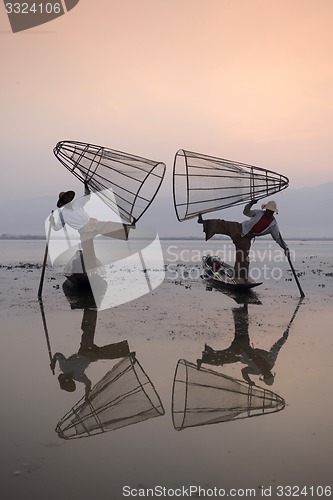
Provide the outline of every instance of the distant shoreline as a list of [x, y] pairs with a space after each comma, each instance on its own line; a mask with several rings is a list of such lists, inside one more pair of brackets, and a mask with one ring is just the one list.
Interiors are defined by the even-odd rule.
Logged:
[[[23, 240], [27, 241], [30, 240], [34, 240], [45, 241], [46, 240], [45, 236], [39, 235], [16, 235], [2, 234], [0, 236], [0, 240]], [[333, 241], [333, 237], [302, 237], [285, 237], [284, 240], [314, 241]], [[183, 241], [185, 240], [202, 241], [202, 237], [190, 236], [175, 237], [169, 236], [160, 237], [158, 238], [162, 241], [168, 240], [175, 241]], [[227, 240], [230, 238], [221, 236], [213, 239], [216, 241], [221, 240]], [[260, 240], [269, 240], [272, 238], [266, 237], [260, 237]]]

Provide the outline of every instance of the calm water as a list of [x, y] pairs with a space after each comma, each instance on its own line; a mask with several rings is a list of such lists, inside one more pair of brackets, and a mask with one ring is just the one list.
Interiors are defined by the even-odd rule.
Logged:
[[[148, 496], [146, 488], [164, 487], [169, 490], [164, 497], [172, 497], [192, 485], [192, 496], [212, 496], [215, 490], [236, 498], [247, 496], [262, 498], [262, 486], [271, 498], [289, 497], [286, 486], [293, 486], [295, 496], [303, 488], [309, 498], [329, 497], [333, 443], [332, 412], [333, 341], [331, 336], [333, 315], [332, 242], [289, 242], [295, 253], [294, 264], [306, 295], [300, 304], [298, 290], [285, 262], [280, 262], [274, 252], [264, 254], [270, 242], [255, 242], [255, 260], [250, 266], [262, 269], [264, 265], [281, 269], [281, 277], [268, 275], [256, 292], [243, 298], [207, 289], [200, 276], [200, 256], [208, 247], [200, 241], [162, 241], [166, 267], [166, 280], [154, 292], [118, 307], [93, 314], [85, 297], [74, 301], [62, 286], [64, 281], [59, 269], [48, 268], [44, 288], [44, 316], [35, 298], [41, 270], [19, 266], [20, 262], [41, 263], [45, 243], [34, 241], [1, 241], [2, 266], [0, 270], [1, 334], [2, 457], [2, 498], [32, 500], [67, 498], [122, 499], [130, 492]], [[88, 401], [84, 402], [85, 383], [77, 380], [74, 392], [62, 391], [57, 378], [61, 372], [58, 362], [53, 373], [49, 362], [57, 351], [67, 357], [79, 353], [89, 361], [85, 373], [92, 386]], [[136, 358], [127, 357], [118, 347], [125, 340]], [[262, 380], [267, 364], [271, 363], [271, 386]], [[211, 242], [208, 249], [215, 253], [221, 251], [221, 242]], [[256, 384], [251, 391], [246, 377]], [[203, 363], [197, 371], [197, 359]], [[156, 489], [154, 499], [162, 489]]]
[[[232, 244], [227, 240], [215, 240], [207, 242], [196, 240], [161, 240], [161, 244], [167, 260], [174, 260], [174, 255], [183, 252], [184, 260], [191, 258], [195, 260], [197, 256], [197, 252], [205, 253], [209, 252], [214, 253], [220, 253], [225, 252], [226, 257], [232, 254]], [[2, 264], [7, 263], [30, 262], [41, 263], [43, 259], [45, 246], [45, 242], [40, 240], [0, 240], [1, 260]], [[313, 256], [324, 257], [331, 257], [333, 248], [333, 240], [288, 240], [288, 244], [291, 250], [295, 250], [296, 256], [313, 258]], [[261, 250], [266, 250], [267, 257], [280, 249], [273, 240], [269, 239], [265, 240], [261, 238], [256, 240], [251, 247], [255, 253]], [[108, 250], [103, 250], [103, 244], [107, 248], [110, 241], [114, 244], [118, 243], [114, 240], [98, 241], [98, 244], [101, 249], [102, 256]]]

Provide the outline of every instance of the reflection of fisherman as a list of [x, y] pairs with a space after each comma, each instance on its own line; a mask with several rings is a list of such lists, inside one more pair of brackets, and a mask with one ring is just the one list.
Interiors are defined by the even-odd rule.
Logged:
[[96, 268], [96, 259], [93, 241], [94, 237], [98, 235], [102, 235], [122, 240], [127, 240], [130, 227], [135, 229], [135, 223], [130, 225], [109, 221], [99, 221], [95, 218], [91, 218], [84, 209], [84, 205], [90, 200], [90, 191], [86, 182], [85, 184], [85, 196], [79, 198], [74, 200], [75, 195], [75, 191], [60, 192], [57, 204], [57, 208], [62, 208], [59, 212], [59, 219], [56, 223], [52, 214], [49, 218], [53, 229], [57, 231], [64, 227], [66, 223], [71, 227], [79, 232], [83, 253], [86, 270], [91, 270]]
[[281, 237], [276, 219], [274, 217], [274, 212], [278, 213], [277, 205], [273, 200], [261, 206], [263, 210], [251, 210], [252, 205], [258, 201], [253, 200], [244, 207], [243, 214], [251, 218], [241, 223], [219, 219], [212, 219], [204, 220], [200, 214], [198, 218], [198, 223], [203, 224], [203, 230], [206, 235], [206, 242], [216, 234], [222, 234], [230, 236], [236, 248], [235, 268], [235, 276], [238, 278], [248, 279], [249, 257], [249, 252], [251, 245], [251, 240], [255, 237], [270, 234], [288, 256], [289, 250], [285, 242]]
[[274, 382], [275, 374], [271, 373], [280, 350], [284, 344], [288, 337], [288, 330], [271, 348], [269, 351], [257, 348], [254, 348], [249, 345], [243, 349], [241, 363], [249, 365], [241, 370], [243, 378], [251, 385], [255, 383], [250, 379], [249, 375], [259, 375], [261, 380], [265, 382], [266, 385], [272, 385]]
[[257, 348], [251, 347], [248, 331], [248, 315], [247, 306], [245, 303], [244, 308], [233, 308], [233, 313], [235, 329], [235, 336], [233, 341], [227, 349], [219, 350], [215, 350], [206, 344], [202, 355], [202, 359], [197, 360], [198, 370], [203, 362], [212, 365], [222, 365], [239, 362], [248, 366], [240, 370], [245, 381], [251, 385], [255, 385], [248, 375], [259, 375], [260, 379], [268, 385], [273, 385], [275, 374], [272, 373], [278, 354], [288, 337], [289, 327], [287, 329], [279, 340], [273, 345], [269, 351]]
[[61, 389], [71, 392], [76, 391], [76, 386], [75, 381], [85, 384], [85, 397], [87, 398], [91, 389], [91, 382], [85, 372], [91, 362], [106, 359], [113, 359], [127, 357], [130, 353], [128, 342], [124, 341], [103, 346], [100, 347], [94, 344], [94, 339], [97, 316], [97, 311], [93, 309], [85, 309], [81, 327], [83, 334], [82, 334], [80, 347], [77, 353], [66, 358], [63, 354], [58, 352], [54, 354], [50, 366], [53, 371], [57, 361], [62, 372], [58, 377], [59, 382]]

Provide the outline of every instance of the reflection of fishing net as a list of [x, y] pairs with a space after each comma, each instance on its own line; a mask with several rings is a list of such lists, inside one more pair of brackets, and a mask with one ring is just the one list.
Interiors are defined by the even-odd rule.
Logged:
[[254, 166], [183, 150], [179, 150], [175, 156], [173, 178], [174, 204], [178, 220], [181, 221], [192, 218], [197, 215], [237, 205], [249, 201], [254, 198], [258, 199], [269, 196], [288, 187], [289, 179], [277, 173]]
[[197, 369], [196, 365], [185, 360], [180, 360], [177, 365], [174, 377], [172, 399], [172, 413], [173, 423], [176, 430], [182, 430], [186, 428], [223, 422], [266, 414], [282, 410], [285, 405], [284, 399], [271, 391], [258, 387], [250, 386], [245, 382], [205, 368]]
[[111, 369], [93, 388], [86, 402], [81, 399], [60, 421], [55, 429], [60, 438], [71, 439], [86, 437], [105, 432], [111, 431], [155, 417], [164, 415], [164, 409], [160, 399], [152, 383], [137, 360], [131, 356], [124, 358]]
[[54, 154], [65, 167], [74, 175], [83, 182], [87, 180], [91, 191], [96, 192], [106, 205], [110, 208], [126, 222], [137, 221], [147, 209], [158, 192], [165, 173], [165, 164], [103, 147], [81, 142], [63, 141], [58, 143], [54, 149]]

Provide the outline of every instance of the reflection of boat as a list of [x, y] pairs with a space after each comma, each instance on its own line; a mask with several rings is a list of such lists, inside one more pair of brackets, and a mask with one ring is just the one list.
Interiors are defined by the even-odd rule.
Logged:
[[82, 287], [89, 287], [90, 285], [89, 280], [91, 276], [95, 276], [104, 277], [105, 273], [102, 263], [97, 259], [97, 266], [96, 271], [88, 274], [85, 267], [84, 263], [83, 254], [82, 250], [77, 250], [75, 254], [67, 263], [64, 268], [64, 274], [68, 280], [72, 282], [74, 285]]
[[246, 289], [242, 294], [239, 290], [222, 286], [216, 285], [210, 280], [203, 276], [201, 277], [206, 278], [206, 291], [213, 291], [211, 290], [217, 291], [230, 298], [234, 300], [238, 304], [244, 305], [244, 306], [249, 304], [262, 305], [262, 303], [256, 293], [253, 289]]
[[80, 400], [57, 424], [56, 431], [61, 439], [76, 439], [116, 430], [123, 427], [141, 422], [154, 417], [162, 416], [165, 412], [163, 406], [154, 386], [133, 353], [117, 363], [92, 389], [88, 397]]
[[241, 278], [234, 278], [234, 268], [228, 264], [224, 263], [219, 257], [207, 255], [202, 258], [203, 268], [205, 273], [205, 277], [209, 282], [215, 286], [225, 288], [236, 291], [245, 291], [262, 284], [262, 282], [256, 282], [252, 279], [245, 280]]
[[108, 286], [107, 281], [103, 278], [96, 274], [96, 275], [88, 277], [86, 285], [79, 285], [71, 280], [67, 279], [62, 285], [63, 291], [72, 309], [98, 308], [102, 302]]
[[196, 365], [185, 360], [179, 360], [175, 371], [172, 395], [172, 417], [175, 430], [182, 430], [188, 427], [192, 427], [224, 422], [258, 416], [277, 412], [284, 409], [285, 401], [282, 397], [267, 389], [248, 384], [243, 381], [212, 370], [203, 368], [198, 370]]

